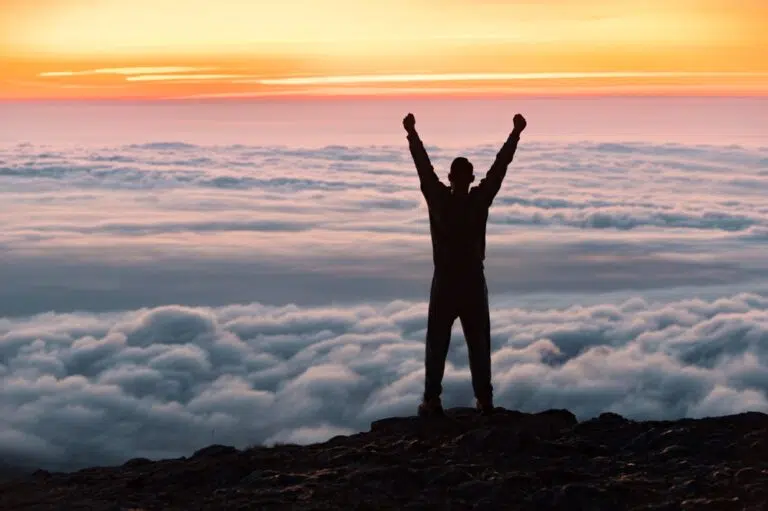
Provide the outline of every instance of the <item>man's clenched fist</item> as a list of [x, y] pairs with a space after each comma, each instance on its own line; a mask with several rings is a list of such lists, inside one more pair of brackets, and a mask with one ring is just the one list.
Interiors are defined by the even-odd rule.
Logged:
[[406, 117], [403, 120], [403, 125], [406, 131], [410, 132], [414, 130], [415, 128], [415, 118], [413, 114], [412, 113], [408, 113]]
[[520, 114], [516, 114], [513, 119], [514, 126], [514, 130], [515, 132], [520, 133], [526, 128], [527, 124], [527, 122], [524, 117]]

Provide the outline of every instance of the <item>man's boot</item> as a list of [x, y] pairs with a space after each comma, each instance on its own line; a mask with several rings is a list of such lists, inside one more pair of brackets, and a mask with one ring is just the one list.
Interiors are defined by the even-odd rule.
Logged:
[[492, 398], [488, 397], [489, 398], [476, 398], [476, 408], [478, 412], [482, 415], [491, 415], [494, 411], [494, 406]]
[[419, 417], [439, 417], [444, 415], [444, 411], [442, 405], [440, 397], [436, 397], [432, 398], [424, 399], [418, 408], [418, 413]]

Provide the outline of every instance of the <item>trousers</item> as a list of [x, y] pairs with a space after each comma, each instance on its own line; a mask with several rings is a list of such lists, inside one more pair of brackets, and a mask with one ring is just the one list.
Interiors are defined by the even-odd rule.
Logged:
[[442, 393], [442, 384], [453, 324], [457, 318], [460, 320], [467, 345], [473, 389], [476, 399], [491, 399], [493, 392], [491, 381], [491, 335], [487, 286], [483, 269], [457, 274], [442, 274], [436, 270], [432, 280], [428, 313], [425, 362], [425, 384], [424, 399], [438, 398]]

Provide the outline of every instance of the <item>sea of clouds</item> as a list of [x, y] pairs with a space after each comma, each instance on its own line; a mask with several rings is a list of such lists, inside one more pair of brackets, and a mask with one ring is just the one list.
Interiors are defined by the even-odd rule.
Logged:
[[[214, 442], [238, 446], [279, 442], [307, 443], [362, 430], [379, 417], [412, 414], [422, 392], [424, 339], [431, 259], [427, 214], [406, 146], [331, 146], [315, 148], [234, 145], [206, 146], [171, 142], [109, 147], [17, 144], [0, 148], [0, 459], [56, 468], [120, 463], [132, 457], [176, 457]], [[628, 143], [523, 141], [489, 218], [487, 270], [492, 303], [494, 381], [498, 405], [528, 411], [566, 407], [583, 419], [611, 410], [634, 418], [697, 417], [768, 408], [768, 147]], [[446, 375], [444, 401], [449, 406], [472, 404], [466, 349], [457, 322]], [[482, 176], [499, 147], [479, 146], [462, 149]], [[427, 146], [437, 169], [446, 169], [458, 149]]]

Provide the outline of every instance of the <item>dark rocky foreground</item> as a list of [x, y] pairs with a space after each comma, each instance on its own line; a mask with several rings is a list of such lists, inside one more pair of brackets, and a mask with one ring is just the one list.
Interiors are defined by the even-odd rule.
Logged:
[[710, 419], [657, 422], [633, 422], [611, 413], [579, 424], [570, 412], [561, 410], [532, 414], [501, 410], [493, 417], [479, 417], [470, 409], [451, 409], [445, 419], [391, 418], [372, 423], [371, 431], [310, 446], [257, 447], [242, 451], [222, 446], [208, 446], [188, 458], [159, 461], [134, 459], [119, 467], [87, 469], [67, 474], [41, 472], [0, 485], [0, 510], [73, 510], [150, 511], [154, 510], [347, 509], [475, 509], [653, 510], [768, 509], [768, 414], [752, 413]]

